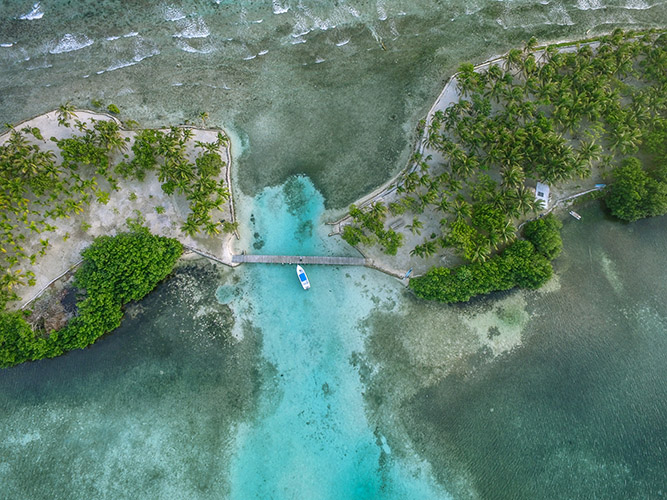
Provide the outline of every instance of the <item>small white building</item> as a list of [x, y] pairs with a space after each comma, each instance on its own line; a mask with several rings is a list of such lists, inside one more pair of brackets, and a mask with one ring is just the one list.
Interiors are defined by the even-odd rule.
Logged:
[[542, 182], [537, 182], [536, 189], [535, 187], [536, 192], [535, 201], [537, 202], [541, 201], [543, 210], [548, 208], [550, 190], [549, 185], [541, 183]]

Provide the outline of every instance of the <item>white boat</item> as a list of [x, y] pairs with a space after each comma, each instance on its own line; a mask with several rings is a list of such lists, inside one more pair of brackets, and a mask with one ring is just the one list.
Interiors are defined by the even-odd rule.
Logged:
[[304, 290], [306, 290], [310, 288], [310, 284], [307, 276], [303, 268], [299, 265], [297, 265], [296, 268], [297, 275]]
[[581, 215], [574, 211], [570, 211], [569, 214], [573, 217], [578, 220], [581, 220]]

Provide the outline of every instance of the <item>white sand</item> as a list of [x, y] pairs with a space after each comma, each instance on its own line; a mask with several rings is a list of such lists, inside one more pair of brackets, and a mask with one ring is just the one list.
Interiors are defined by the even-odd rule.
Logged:
[[[147, 173], [145, 181], [126, 181], [114, 174], [118, 181], [120, 190], [112, 192], [105, 179], [98, 179], [99, 186], [111, 195], [106, 205], [93, 201], [82, 214], [47, 222], [57, 227], [57, 231], [38, 234], [28, 234], [24, 247], [29, 254], [39, 251], [40, 239], [49, 239], [49, 247], [44, 257], [38, 257], [34, 266], [27, 261], [21, 261], [19, 269], [34, 271], [37, 283], [32, 287], [20, 287], [16, 290], [21, 298], [21, 302], [10, 304], [14, 308], [22, 307], [40, 294], [46, 286], [80, 261], [81, 251], [91, 244], [94, 238], [101, 235], [112, 235], [128, 230], [126, 222], [128, 218], [136, 218], [139, 212], [145, 219], [145, 224], [152, 233], [177, 239], [188, 249], [231, 266], [231, 241], [235, 238], [235, 234], [223, 234], [210, 237], [203, 233], [194, 237], [187, 236], [180, 229], [190, 210], [185, 196], [165, 195], [155, 173]], [[37, 143], [42, 150], [50, 150], [58, 155], [58, 147], [48, 139], [54, 137], [60, 139], [81, 134], [77, 129], [58, 126], [57, 112], [53, 111], [16, 125], [17, 131], [26, 126], [39, 128], [45, 141], [39, 141], [30, 135], [26, 135], [30, 142]], [[219, 130], [193, 129], [194, 135], [188, 144], [187, 155], [190, 161], [194, 161], [197, 153], [194, 147], [195, 141], [216, 142]], [[229, 186], [231, 163], [230, 144], [221, 148], [220, 153], [226, 165], [219, 178], [226, 179], [230, 195], [233, 189]], [[212, 212], [212, 219], [234, 221], [234, 207], [231, 195], [223, 210]], [[110, 115], [76, 110], [76, 119], [90, 123], [90, 119], [120, 121]], [[132, 138], [137, 132], [124, 130], [121, 135]], [[116, 153], [113, 159], [113, 165], [122, 159], [122, 153]], [[9, 132], [0, 137], [0, 143], [4, 143], [9, 136]], [[160, 205], [165, 211], [159, 215], [155, 209]], [[132, 150], [128, 149], [127, 153], [132, 159]], [[84, 228], [84, 223], [89, 224], [90, 228]]]

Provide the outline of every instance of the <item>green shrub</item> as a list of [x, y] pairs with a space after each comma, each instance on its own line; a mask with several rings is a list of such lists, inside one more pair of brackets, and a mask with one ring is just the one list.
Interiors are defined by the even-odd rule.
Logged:
[[625, 159], [622, 164], [613, 170], [613, 182], [608, 191], [605, 201], [606, 205], [614, 216], [626, 221], [632, 222], [641, 218], [660, 215], [667, 213], [667, 183], [662, 180], [662, 169], [656, 169], [652, 176], [643, 170], [640, 161], [636, 158], [631, 157]]
[[518, 286], [522, 288], [538, 288], [551, 278], [553, 270], [549, 261], [546, 257], [537, 251], [531, 242], [524, 240], [520, 240], [510, 245], [501, 253], [484, 262], [463, 265], [452, 269], [441, 267], [435, 267], [430, 270], [422, 277], [414, 278], [410, 281], [410, 287], [418, 297], [447, 303], [464, 302], [475, 296], [489, 293], [493, 291], [507, 290]]
[[113, 104], [109, 104], [107, 107], [107, 109], [110, 113], [115, 114], [119, 114], [120, 112], [120, 111], [117, 105]]
[[562, 227], [562, 222], [551, 213], [546, 216], [526, 223], [523, 230], [524, 237], [533, 244], [536, 250], [548, 259], [552, 260], [558, 256], [562, 250], [562, 240], [560, 234], [560, 230]]
[[25, 361], [57, 356], [68, 350], [85, 347], [119, 326], [123, 315], [122, 307], [130, 301], [141, 299], [169, 274], [182, 252], [182, 245], [176, 240], [152, 235], [144, 229], [129, 233], [123, 233], [116, 236], [103, 236], [98, 238], [82, 253], [83, 263], [75, 275], [75, 286], [80, 290], [81, 298], [77, 303], [78, 314], [62, 329], [47, 336], [32, 331], [21, 313], [0, 313], [0, 367], [8, 367]]

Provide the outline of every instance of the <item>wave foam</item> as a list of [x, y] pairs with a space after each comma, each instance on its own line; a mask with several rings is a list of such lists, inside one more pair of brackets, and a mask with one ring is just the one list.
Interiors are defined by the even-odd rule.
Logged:
[[643, 0], [628, 0], [625, 6], [626, 9], [635, 10], [645, 10], [650, 8], [652, 7]]
[[188, 53], [207, 54], [211, 53], [215, 51], [215, 47], [211, 45], [207, 45], [200, 48], [196, 48], [184, 41], [179, 41], [178, 48], [183, 51]]
[[28, 71], [32, 71], [34, 70], [51, 68], [52, 66], [52, 64], [44, 63], [40, 65], [31, 66], [26, 68]]
[[182, 10], [178, 9], [177, 7], [171, 6], [166, 6], [163, 11], [163, 18], [167, 21], [177, 21], [183, 19], [186, 17]]
[[179, 33], [172, 35], [175, 38], [183, 38], [187, 39], [200, 38], [205, 38], [210, 35], [210, 31], [202, 18], [199, 18], [195, 20], [191, 20], [187, 21], [185, 28]]
[[602, 5], [601, 0], [577, 0], [577, 8], [580, 10], [596, 10], [601, 9], [606, 7]]
[[115, 63], [108, 67], [105, 71], [108, 72], [127, 67], [132, 66], [137, 64], [145, 59], [152, 57], [160, 53], [158, 49], [154, 49], [150, 51], [145, 53], [136, 53], [132, 60], [126, 61], [119, 61]]
[[59, 54], [79, 50], [94, 44], [93, 40], [84, 35], [65, 34], [61, 40], [57, 43], [55, 47], [48, 51], [52, 54]]
[[346, 11], [350, 13], [353, 17], [358, 18], [360, 17], [360, 12], [353, 7], [348, 5], [345, 5], [344, 8]]
[[575, 24], [572, 20], [567, 12], [564, 7], [559, 5], [551, 9], [548, 16], [548, 19], [553, 21], [544, 24], [553, 24], [561, 26], [570, 26]]
[[277, 14], [282, 14], [288, 12], [290, 8], [289, 5], [285, 6], [284, 6], [279, 2], [277, 0], [273, 0], [272, 5], [272, 9], [274, 14], [279, 15]]
[[29, 13], [19, 16], [19, 20], [35, 20], [43, 18], [44, 13], [41, 7], [40, 2], [38, 2], [33, 5], [33, 9]]
[[381, 0], [377, 0], [376, 6], [377, 12], [379, 17], [377, 18], [382, 21], [383, 21], [387, 19], [387, 15], [385, 5], [383, 1]]

